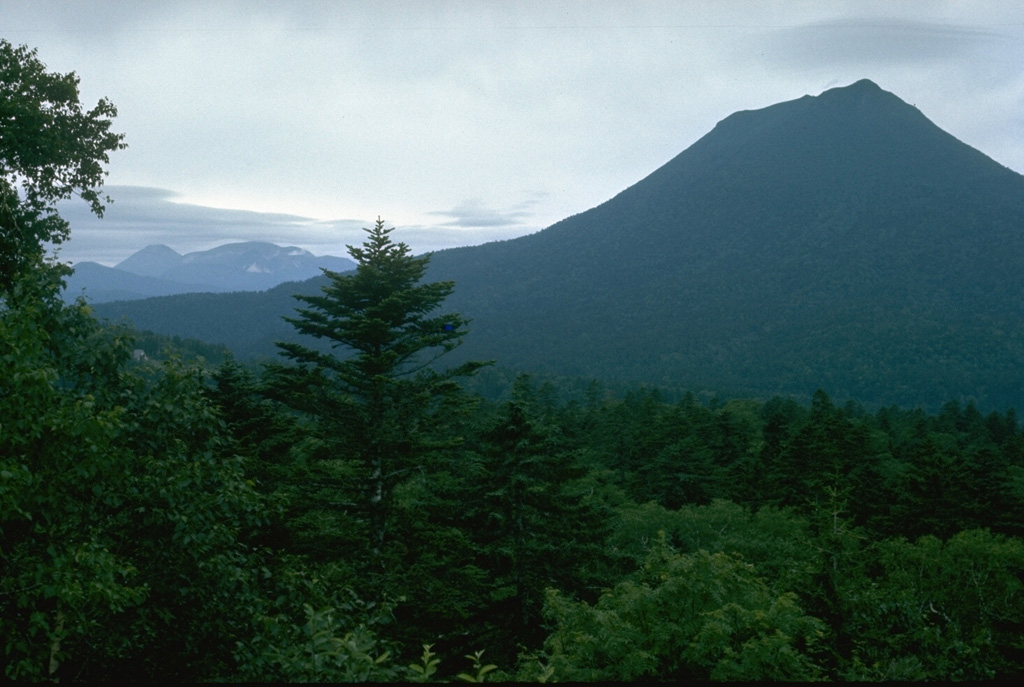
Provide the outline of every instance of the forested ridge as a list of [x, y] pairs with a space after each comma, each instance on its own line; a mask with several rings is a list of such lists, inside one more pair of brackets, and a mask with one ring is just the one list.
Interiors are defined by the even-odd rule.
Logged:
[[24, 681], [378, 681], [980, 680], [1024, 673], [1024, 431], [1014, 410], [982, 411], [972, 402], [947, 401], [936, 412], [891, 405], [869, 410], [853, 401], [836, 404], [820, 389], [809, 402], [686, 394], [670, 398], [656, 388], [538, 379], [455, 353], [475, 335], [471, 321], [450, 307], [459, 284], [430, 277], [428, 256], [413, 256], [398, 231], [379, 220], [350, 252], [356, 271], [325, 274], [320, 291], [299, 296], [287, 325], [302, 336], [280, 343], [273, 364], [244, 364], [202, 341], [165, 340], [95, 319], [87, 303], [60, 298], [68, 268], [45, 254], [43, 244], [64, 240], [69, 229], [52, 208], [56, 200], [78, 194], [102, 213], [99, 189], [108, 154], [124, 144], [112, 131], [113, 105], [81, 109], [75, 76], [48, 73], [32, 51], [0, 41], [0, 121], [25, 127], [0, 145], [0, 531], [0, 648], [5, 679]]

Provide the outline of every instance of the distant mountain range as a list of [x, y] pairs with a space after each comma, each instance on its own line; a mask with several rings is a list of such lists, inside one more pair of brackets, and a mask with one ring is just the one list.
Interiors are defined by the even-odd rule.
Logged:
[[[972, 399], [986, 408], [1024, 407], [1024, 178], [942, 131], [912, 106], [867, 80], [758, 110], [734, 113], [666, 165], [605, 203], [527, 237], [434, 253], [428, 277], [457, 282], [447, 306], [473, 319], [465, 344], [444, 360], [491, 359], [514, 369], [766, 397], [777, 394], [807, 397], [820, 386], [835, 399], [852, 399], [866, 404], [936, 407], [947, 401]], [[125, 314], [141, 328], [227, 344], [241, 357], [275, 355], [274, 341], [296, 337], [281, 317], [294, 311], [293, 293], [318, 291], [322, 278], [254, 294], [183, 296], [105, 305], [96, 312], [115, 318]]]
[[355, 263], [349, 259], [331, 256], [318, 256], [297, 247], [283, 247], [264, 242], [240, 242], [182, 255], [165, 245], [151, 245], [139, 251], [112, 268], [91, 262], [77, 263], [64, 294], [70, 300], [84, 294], [88, 301], [95, 303], [188, 293], [207, 292], [262, 291], [286, 282], [306, 280], [321, 274], [321, 268], [342, 272], [355, 268]]

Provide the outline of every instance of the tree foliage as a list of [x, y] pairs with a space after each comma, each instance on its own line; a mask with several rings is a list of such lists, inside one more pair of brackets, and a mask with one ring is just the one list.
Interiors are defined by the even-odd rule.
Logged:
[[98, 216], [102, 216], [106, 200], [100, 193], [109, 153], [125, 147], [122, 134], [113, 133], [110, 128], [117, 109], [108, 100], [102, 99], [91, 109], [85, 110], [79, 100], [78, 78], [74, 73], [62, 74], [48, 72], [34, 50], [0, 39], [0, 293], [10, 288], [12, 278], [34, 264], [41, 255], [45, 243], [59, 244], [68, 238], [69, 226], [56, 212], [55, 202], [78, 194]]
[[842, 677], [849, 680], [986, 680], [1020, 671], [1021, 633], [1024, 629], [1024, 544], [1018, 539], [1010, 539], [982, 530], [965, 530], [944, 541], [929, 535], [912, 543], [902, 538], [880, 541], [869, 559], [874, 563], [862, 575], [845, 581], [839, 590], [850, 648]]
[[[580, 451], [571, 449], [559, 429], [544, 420], [542, 396], [525, 375], [517, 379], [512, 400], [503, 405], [474, 444], [480, 455], [478, 468], [461, 504], [462, 527], [471, 532], [478, 552], [479, 565], [486, 571], [491, 588], [486, 606], [488, 617], [502, 617], [502, 623], [491, 623], [491, 631], [506, 646], [534, 644], [540, 635], [544, 589], [553, 588], [580, 590], [592, 584], [603, 566], [611, 509], [594, 495], [594, 480], [588, 480], [589, 471]], [[496, 649], [492, 655], [504, 657]]]
[[455, 313], [436, 313], [455, 286], [450, 282], [421, 283], [429, 257], [413, 257], [407, 244], [392, 242], [390, 229], [379, 219], [362, 246], [348, 248], [357, 265], [356, 271], [342, 274], [324, 270], [329, 281], [320, 295], [296, 297], [308, 307], [300, 308], [296, 317], [287, 319], [299, 332], [328, 344], [328, 351], [296, 343], [280, 343], [281, 354], [297, 365], [271, 367], [271, 394], [310, 419], [309, 432], [318, 439], [317, 454], [352, 465], [354, 472], [344, 474], [344, 481], [359, 485], [352, 501], [367, 525], [367, 535], [374, 558], [381, 563], [394, 489], [421, 462], [426, 451], [445, 445], [446, 439], [438, 443], [438, 424], [444, 422], [445, 402], [459, 394], [455, 378], [473, 374], [482, 363], [465, 363], [453, 369], [437, 369], [431, 365], [458, 345], [466, 333], [467, 320]]
[[126, 332], [108, 329], [94, 320], [84, 305], [65, 306], [53, 291], [48, 299], [20, 299], [23, 281], [13, 289], [18, 306], [0, 309], [0, 602], [8, 679], [77, 678], [160, 674], [192, 679], [220, 670], [231, 654], [224, 642], [244, 624], [251, 565], [249, 550], [240, 543], [241, 534], [258, 526], [262, 510], [212, 406], [204, 397], [202, 379], [194, 372], [170, 363], [143, 376], [131, 366], [131, 341]]
[[548, 660], [559, 680], [616, 681], [700, 679], [727, 680], [809, 680], [824, 676], [814, 657], [814, 649], [826, 630], [822, 623], [802, 612], [793, 593], [776, 594], [758, 577], [755, 568], [733, 555], [699, 550], [691, 554], [674, 553], [663, 540], [655, 543], [642, 569], [633, 578], [617, 584], [593, 606], [568, 600], [553, 591], [548, 594], [546, 612], [556, 628], [547, 641]]

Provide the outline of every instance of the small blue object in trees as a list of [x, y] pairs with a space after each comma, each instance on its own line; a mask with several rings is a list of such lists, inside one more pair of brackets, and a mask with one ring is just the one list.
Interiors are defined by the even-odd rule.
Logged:
[[445, 323], [443, 326], [444, 331], [453, 331], [455, 327], [452, 323]]

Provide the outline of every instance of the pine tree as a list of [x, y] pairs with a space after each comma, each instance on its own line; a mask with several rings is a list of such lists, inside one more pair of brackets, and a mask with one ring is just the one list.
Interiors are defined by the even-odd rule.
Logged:
[[430, 256], [413, 257], [406, 243], [394, 243], [380, 218], [361, 247], [347, 247], [357, 266], [354, 272], [339, 273], [323, 270], [329, 281], [319, 295], [295, 297], [308, 307], [298, 309], [298, 317], [286, 318], [299, 333], [326, 341], [330, 349], [314, 348], [296, 342], [278, 343], [281, 354], [297, 365], [271, 367], [270, 384], [278, 398], [313, 421], [320, 457], [348, 462], [352, 470], [342, 479], [358, 486], [352, 507], [365, 522], [373, 560], [380, 567], [394, 487], [420, 466], [426, 452], [439, 446], [438, 429], [460, 394], [455, 378], [470, 375], [488, 363], [468, 362], [451, 369], [438, 370], [433, 363], [462, 343], [468, 321], [456, 313], [436, 313], [455, 287], [452, 281], [422, 283]]

